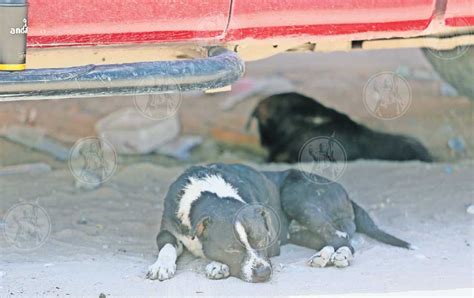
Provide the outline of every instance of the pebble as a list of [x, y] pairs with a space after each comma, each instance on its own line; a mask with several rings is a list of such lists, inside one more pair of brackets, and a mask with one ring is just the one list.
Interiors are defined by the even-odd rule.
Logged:
[[441, 95], [449, 97], [455, 97], [459, 96], [459, 94], [457, 90], [451, 85], [447, 83], [443, 82], [442, 82], [440, 87], [440, 91]]
[[466, 210], [468, 212], [466, 213], [473, 214], [474, 216], [474, 204], [472, 204], [468, 206]]
[[456, 153], [460, 154], [464, 153], [466, 149], [466, 145], [464, 140], [462, 137], [459, 136], [449, 139], [448, 143], [448, 147], [453, 151]]
[[84, 218], [82, 218], [76, 222], [78, 223], [76, 224], [85, 225], [89, 222]]
[[418, 254], [414, 256], [418, 259], [424, 260], [428, 259], [425, 255], [421, 254]]
[[88, 190], [93, 190], [98, 188], [101, 186], [102, 180], [101, 178], [91, 173], [85, 175], [87, 175], [87, 181], [89, 182], [86, 182], [82, 179], [75, 179], [75, 186], [77, 189]]
[[446, 165], [444, 168], [444, 172], [449, 175], [453, 173], [453, 167], [449, 165]]

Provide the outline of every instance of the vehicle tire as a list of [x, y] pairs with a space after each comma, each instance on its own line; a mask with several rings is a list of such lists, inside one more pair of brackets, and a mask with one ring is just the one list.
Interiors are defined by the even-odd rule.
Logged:
[[444, 51], [438, 51], [426, 48], [422, 49], [425, 56], [439, 75], [448, 83], [458, 91], [460, 95], [464, 95], [474, 101], [474, 49], [472, 46], [468, 48], [463, 48], [459, 47], [452, 50]]

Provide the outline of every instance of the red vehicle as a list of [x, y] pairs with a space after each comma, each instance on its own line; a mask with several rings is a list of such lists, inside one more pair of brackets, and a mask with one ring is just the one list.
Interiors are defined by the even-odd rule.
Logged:
[[260, 1], [240, 0], [188, 1], [150, 0], [135, 1], [123, 0], [54, 0], [29, 0], [27, 70], [22, 72], [0, 73], [0, 100], [37, 99], [46, 98], [165, 92], [221, 88], [238, 79], [244, 72], [244, 60], [260, 59], [283, 51], [305, 51], [364, 50], [401, 47], [423, 47], [444, 50], [474, 44], [474, 0], [270, 0]]

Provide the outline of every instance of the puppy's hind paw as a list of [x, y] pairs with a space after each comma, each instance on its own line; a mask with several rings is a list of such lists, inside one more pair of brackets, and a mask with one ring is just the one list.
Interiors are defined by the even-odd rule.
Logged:
[[330, 261], [331, 256], [334, 254], [334, 248], [331, 246], [326, 246], [323, 248], [309, 259], [307, 263], [312, 267], [325, 267]]
[[353, 258], [352, 252], [351, 251], [349, 247], [344, 246], [339, 248], [336, 252], [332, 254], [330, 258], [330, 262], [335, 266], [339, 268], [341, 268], [348, 267]]
[[229, 267], [225, 264], [213, 261], [206, 266], [206, 275], [209, 279], [213, 279], [214, 280], [227, 278], [230, 274], [230, 272]]
[[154, 265], [149, 266], [147, 276], [145, 276], [149, 279], [154, 280], [159, 279], [157, 280], [163, 281], [169, 279], [173, 277], [176, 271], [176, 266], [175, 262], [164, 260], [165, 261], [158, 260], [158, 261], [153, 264]]

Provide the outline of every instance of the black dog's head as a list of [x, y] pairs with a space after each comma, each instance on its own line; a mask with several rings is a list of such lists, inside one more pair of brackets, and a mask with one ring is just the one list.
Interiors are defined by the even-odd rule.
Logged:
[[268, 160], [271, 162], [297, 162], [298, 152], [303, 144], [316, 133], [319, 135], [332, 134], [335, 130], [334, 126], [343, 125], [351, 120], [346, 116], [321, 104], [315, 100], [298, 93], [284, 93], [282, 94], [276, 94], [262, 100], [254, 110], [247, 124], [248, 129], [253, 118], [257, 119], [261, 145], [269, 150], [269, 156]]
[[272, 211], [267, 208], [260, 205], [238, 204], [230, 200], [223, 204], [226, 206], [213, 206], [215, 211], [206, 214], [197, 220], [194, 226], [194, 231], [195, 235], [200, 241], [204, 255], [209, 259], [220, 262], [229, 266], [230, 274], [243, 280], [249, 282], [264, 282], [270, 279], [272, 271], [271, 264], [269, 258], [272, 255], [271, 250], [275, 249], [276, 241], [279, 229], [279, 224], [278, 220]]
[[316, 100], [297, 93], [284, 93], [270, 96], [262, 100], [254, 110], [247, 124], [249, 128], [252, 119], [257, 118], [261, 145], [269, 151], [268, 162], [288, 162], [293, 163], [300, 162], [299, 157], [300, 151], [306, 142], [317, 136], [334, 136], [344, 145], [348, 160], [359, 159], [414, 160], [429, 161], [433, 160], [429, 152], [419, 141], [407, 137], [374, 131], [363, 125], [352, 120], [346, 115], [323, 105]]

